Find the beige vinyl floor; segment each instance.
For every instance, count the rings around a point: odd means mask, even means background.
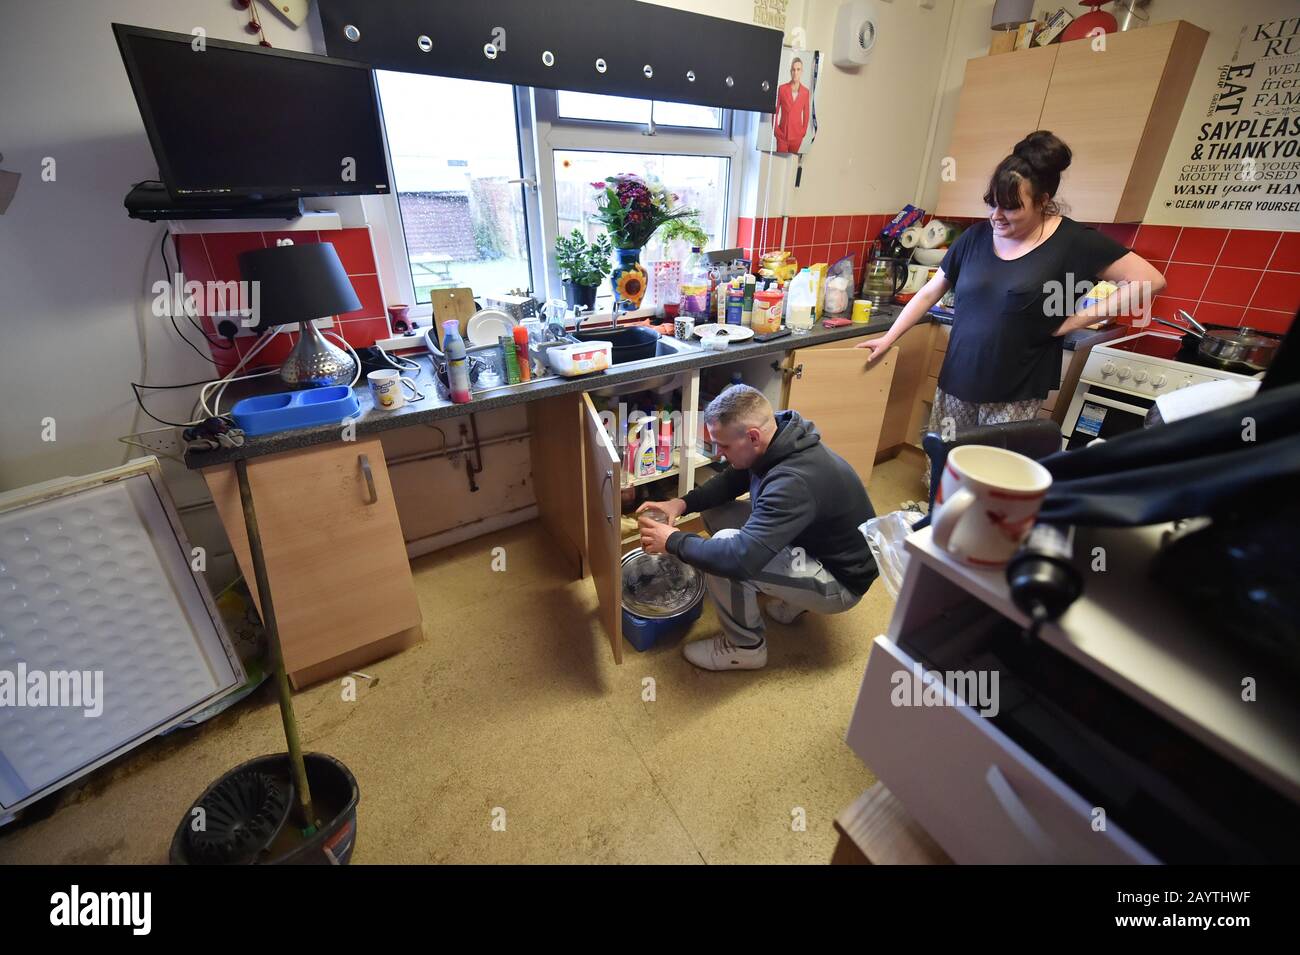
[[[360,685],[356,702],[344,702],[338,682],[318,685],[294,696],[304,747],[340,758],[358,778],[361,797],[354,863],[826,863],[836,842],[831,820],[873,782],[873,776],[842,741],[873,637],[885,630],[893,604],[880,583],[848,614],[769,625],[769,667],[758,672],[708,673],[684,662],[677,643],[641,654],[625,644],[625,663],[618,668],[594,618],[595,598],[590,582],[558,578],[540,524],[532,521],[416,560],[413,565],[427,636],[420,646],[365,668],[379,682]],[[257,693],[199,728],[152,741],[46,800],[33,814],[0,830],[0,863],[163,863],[174,827],[195,797],[216,777],[246,759],[285,748],[274,695],[266,684]],[[875,468],[869,490],[878,513],[922,494],[916,462],[897,458]],[[716,633],[716,618],[708,607],[688,638]],[[491,570],[494,547],[505,548],[506,571]],[[644,699],[651,680],[655,699]]]

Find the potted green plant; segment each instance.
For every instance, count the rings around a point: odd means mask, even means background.
[[[567,304],[572,308],[581,305],[589,312],[594,308],[597,291],[604,279],[612,270],[611,257],[612,247],[609,235],[604,233],[588,244],[582,232],[575,227],[569,235],[557,237],[555,244],[557,263],[564,284]]]
[[[681,260],[685,258],[692,248],[706,248],[709,243],[709,235],[702,227],[696,214],[686,217],[672,220],[662,227],[658,235],[664,245],[667,258]],[[684,244],[685,248],[675,247],[673,243]]]

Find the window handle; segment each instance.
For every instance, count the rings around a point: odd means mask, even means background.
[[[512,178],[505,180],[509,184],[521,184],[526,188],[536,190],[538,185],[536,179],[532,177],[523,177],[521,178]]]

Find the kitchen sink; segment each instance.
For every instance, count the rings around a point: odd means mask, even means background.
[[[698,351],[700,346],[693,341],[684,341],[671,337],[661,335],[656,343],[656,350],[654,356],[633,362],[614,363],[623,366],[652,362],[658,359]]]
[[[659,336],[654,356],[630,362],[615,362],[611,367],[623,371],[640,367],[653,368],[656,363],[670,357],[697,352],[702,348],[698,340],[683,341],[669,336]],[[487,394],[497,394],[530,387],[531,382],[513,385],[505,384],[486,389],[475,386],[472,390],[475,397]],[[493,367],[499,369],[499,363],[493,347],[470,347],[469,352],[472,357],[478,357],[491,362]],[[674,375],[666,375],[659,378],[647,379],[644,383],[638,382],[642,387],[654,388],[672,379]],[[553,371],[543,375],[533,377],[532,382],[551,380],[558,377]],[[626,386],[619,386],[615,391],[626,390]]]

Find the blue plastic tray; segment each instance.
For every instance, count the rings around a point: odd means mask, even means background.
[[[231,412],[236,424],[248,436],[252,436],[331,423],[341,423],[344,419],[357,415],[360,407],[351,387],[341,385],[256,396],[236,402]]]

